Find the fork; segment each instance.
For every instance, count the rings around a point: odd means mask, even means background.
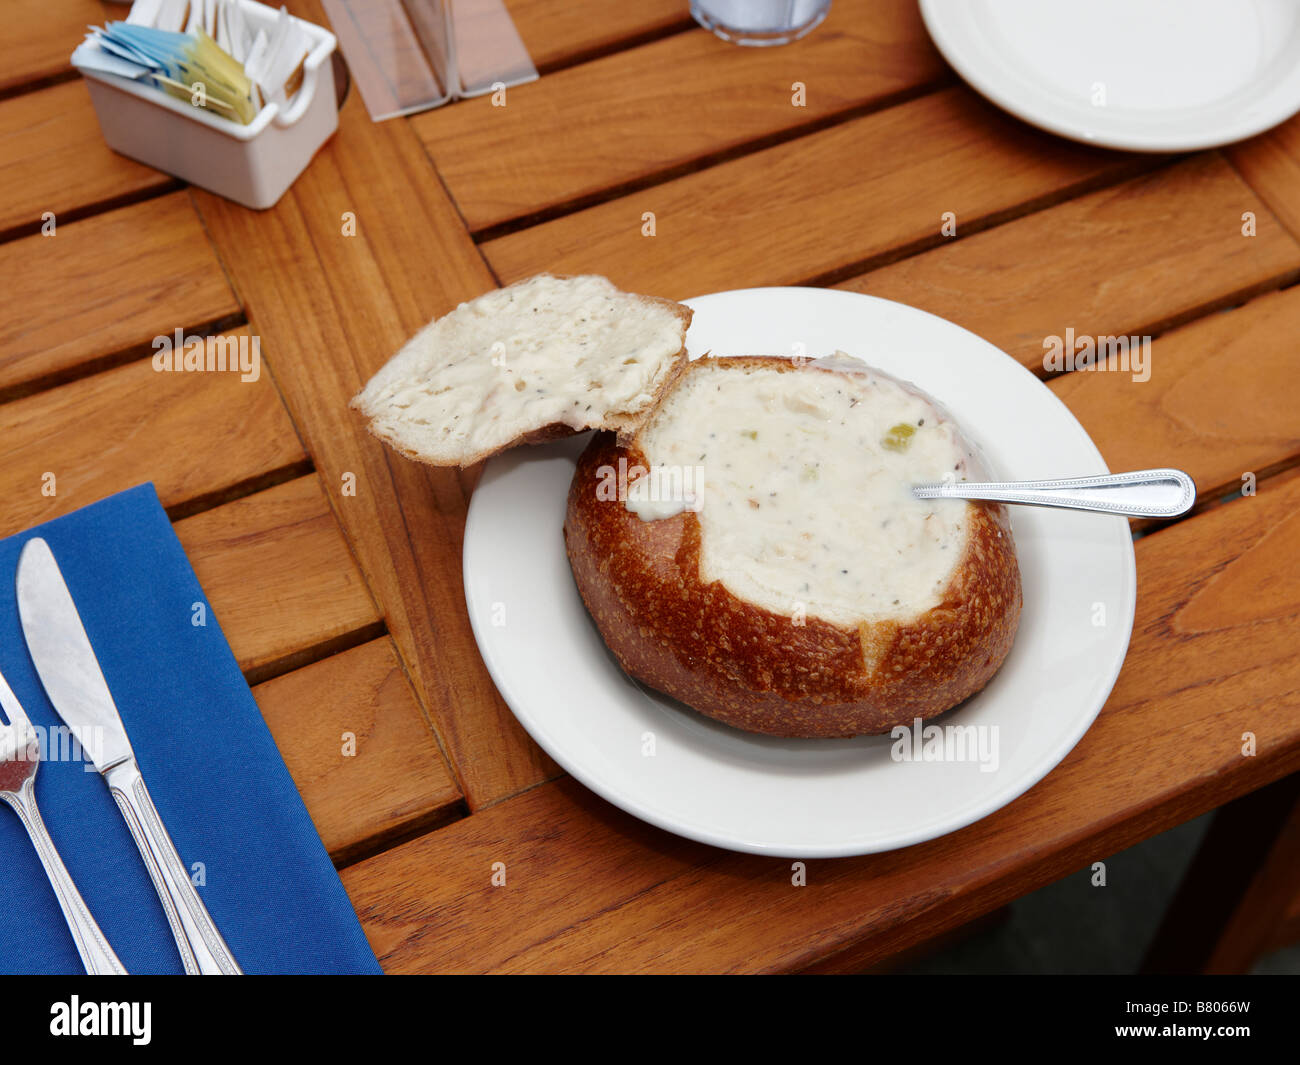
[[[41,758],[40,738],[4,677],[0,673],[0,702],[5,722],[0,724],[0,798],[15,811],[33,843],[66,920],[87,973],[94,975],[126,975],[126,971],[94,919],[58,853],[41,817],[35,798],[35,777]]]

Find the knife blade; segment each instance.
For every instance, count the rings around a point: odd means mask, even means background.
[[[46,541],[35,537],[24,546],[18,567],[17,586],[20,617],[28,649],[51,703],[85,749],[101,774],[134,756],[119,714],[74,603]]]
[[[80,739],[109,788],[133,836],[163,906],[187,974],[241,974],[239,968],[201,900],[150,797],[116,705],[65,580],[46,541],[36,536],[25,543],[19,557],[16,585],[21,627],[31,657],[53,708]]]

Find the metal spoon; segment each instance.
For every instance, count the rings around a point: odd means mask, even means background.
[[[1170,518],[1186,513],[1196,501],[1196,486],[1188,473],[1175,469],[1165,468],[1079,478],[1013,482],[962,482],[919,484],[913,486],[913,496],[924,499],[939,498],[978,499],[1008,503],[1102,512],[1135,517]]]

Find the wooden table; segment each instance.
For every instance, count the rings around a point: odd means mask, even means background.
[[[1260,790],[1300,768],[1300,659],[1297,655],[1300,398],[1300,119],[1240,146],[1175,158],[1085,148],[1030,129],[993,108],[955,79],[930,46],[912,0],[837,0],[826,24],[790,48],[739,50],[692,26],[682,0],[613,5],[594,0],[509,0],[519,28],[544,76],[495,107],[487,97],[376,126],[354,92],[342,109],[339,132],[274,210],[251,212],[108,152],[68,55],[87,25],[122,13],[92,0],[10,0],[0,115],[0,379],[6,461],[0,465],[0,533],[9,534],[147,479],[155,482],[386,970],[846,971],[879,963],[1169,827],[1256,791],[1250,860],[1218,878],[1217,920],[1192,967],[1241,968],[1260,948],[1299,932],[1294,791]],[[1046,383],[1080,418],[1114,469],[1185,466],[1203,489],[1197,511],[1181,522],[1138,530],[1139,607],[1128,661],[1098,722],[1050,777],[1008,807],[957,834],[890,854],[809,863],[806,888],[792,887],[790,862],[728,853],[674,837],[630,818],[565,777],[522,731],[489,680],[469,630],[461,582],[461,532],[475,474],[423,469],[369,440],[346,401],[411,332],[460,301],[539,271],[604,273],[625,288],[676,298],[759,284],[828,284],[908,302],[973,329],[1040,374],[1046,335],[1153,335],[1151,380],[1100,372],[1053,375]],[[254,334],[268,370],[253,384],[229,374],[158,374],[151,367],[151,338],[175,331]],[[317,0],[295,0],[290,9],[323,23]],[[357,735],[356,756],[341,754],[343,733]],[[57,474],[57,495],[41,493],[44,473]]]

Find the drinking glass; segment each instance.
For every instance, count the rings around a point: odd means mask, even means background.
[[[690,7],[696,21],[722,39],[745,46],[768,46],[785,44],[805,36],[825,19],[832,0],[692,0]]]

